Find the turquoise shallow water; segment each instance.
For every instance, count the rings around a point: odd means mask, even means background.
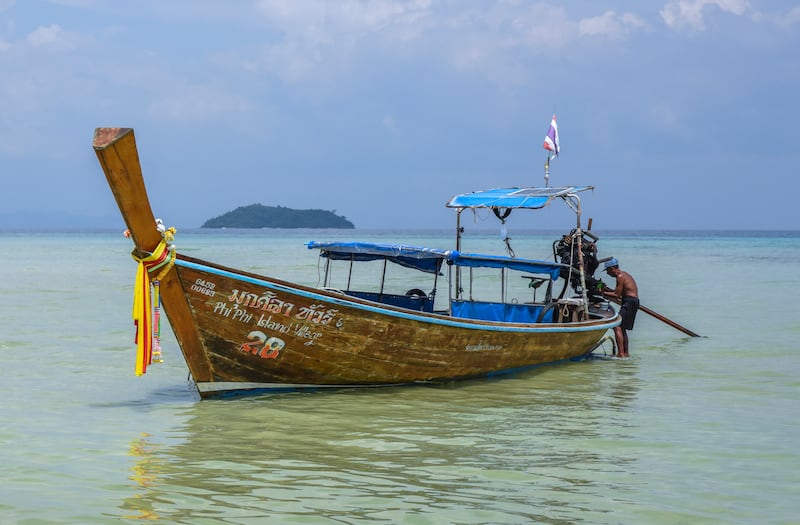
[[[286,523],[609,523],[796,523],[800,514],[800,420],[798,416],[800,311],[796,295],[800,285],[800,233],[606,233],[600,242],[601,256],[614,255],[639,281],[642,303],[708,337],[693,340],[640,312],[631,339],[633,358],[624,362],[595,360],[540,368],[505,379],[472,381],[441,386],[276,395],[200,402],[187,380],[187,371],[168,329],[163,342],[167,360],[136,379],[130,305],[135,266],[129,256],[130,242],[117,233],[0,233],[3,272],[0,335],[4,393],[0,401],[0,523],[38,524],[143,522],[207,524]],[[317,260],[303,245],[306,240],[341,237],[451,246],[447,232],[224,232],[178,232],[178,251],[313,285],[317,283]],[[519,234],[514,241],[518,255],[548,257],[552,236],[538,235],[529,241]],[[477,240],[476,249],[498,244],[495,234]]]

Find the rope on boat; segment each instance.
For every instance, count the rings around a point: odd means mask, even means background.
[[[160,282],[174,264],[176,256],[175,248],[172,244],[176,230],[173,226],[166,230],[158,219],[157,226],[162,235],[162,240],[152,253],[144,257],[139,257],[132,253],[133,259],[137,261],[138,265],[135,282],[132,315],[136,329],[135,342],[137,346],[135,373],[138,377],[146,372],[147,366],[154,362],[163,362],[160,344]],[[161,270],[154,279],[150,279],[150,271]],[[154,291],[151,295],[151,285]]]
[[[513,258],[515,257],[514,251],[510,243],[511,239],[508,235],[507,231],[506,220],[511,213],[513,208],[506,208],[501,213],[500,208],[496,207],[491,207],[496,217],[500,220],[501,224],[501,236],[506,248],[508,255]]]
[[[614,356],[617,354],[616,349],[616,343],[614,337],[609,335],[605,335],[592,348],[589,352],[589,354],[594,354],[595,351],[602,347],[603,349],[603,356]],[[605,349],[605,343],[610,341],[611,347],[611,354],[608,354]]]

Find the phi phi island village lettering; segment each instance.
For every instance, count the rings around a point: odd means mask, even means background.
[[[284,334],[290,334],[296,337],[304,340],[304,345],[309,346],[313,344],[315,340],[319,339],[323,334],[322,332],[314,331],[304,324],[292,321],[287,324],[273,319],[271,315],[266,318],[263,313],[261,318],[256,322],[257,326],[268,329],[273,332]]]
[[[245,323],[250,323],[253,318],[253,314],[249,313],[244,309],[235,304],[231,306],[223,302],[217,302],[213,309],[213,313]]]
[[[323,327],[341,328],[344,323],[337,310],[320,303],[315,303],[308,306],[298,305],[284,301],[274,292],[268,291],[259,294],[244,290],[235,289],[226,297],[227,301],[217,301],[212,308],[214,314],[247,324],[254,324],[265,331],[255,330],[248,332],[247,341],[240,344],[240,350],[264,358],[272,359],[277,358],[285,343],[282,337],[289,335],[299,339],[307,346],[312,345],[324,335]]]

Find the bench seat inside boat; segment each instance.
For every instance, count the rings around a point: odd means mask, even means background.
[[[348,295],[384,304],[418,311],[422,311],[430,313],[433,312],[434,300],[430,297],[426,297],[414,295],[406,295],[371,292],[366,292],[349,290],[343,293]]]

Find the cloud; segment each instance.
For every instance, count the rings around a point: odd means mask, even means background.
[[[207,121],[227,117],[232,113],[246,114],[252,109],[246,101],[225,89],[207,85],[191,85],[174,87],[167,86],[164,90],[168,95],[155,94],[148,108],[149,117],[157,121],[175,121],[184,123],[189,122]]]
[[[84,54],[74,52],[91,39],[84,35],[64,30],[59,24],[37,26],[19,39],[11,41],[0,39],[0,55],[2,62],[3,73],[0,77],[0,115],[0,152],[14,156],[24,155],[35,149],[51,130],[67,121],[63,115],[72,111],[80,112],[84,110],[86,98],[81,96],[91,90],[91,81],[85,67],[89,60]],[[49,154],[56,154],[57,145],[49,150]]]
[[[644,20],[635,14],[627,13],[620,16],[614,11],[608,11],[600,16],[580,20],[579,25],[579,32],[580,36],[606,36],[613,39],[622,39],[628,37],[633,30],[646,28],[647,24]]]
[[[778,25],[788,26],[800,23],[800,7],[795,7],[784,16],[779,17],[777,21]]]
[[[81,46],[81,42],[87,38],[76,33],[66,32],[59,24],[52,24],[49,26],[39,26],[25,38],[25,43],[32,48],[36,48],[59,51],[71,51]]]
[[[750,3],[746,0],[681,0],[668,2],[660,12],[662,18],[668,27],[679,30],[687,26],[690,30],[701,31],[705,30],[705,24],[703,12],[706,7],[715,7],[724,12],[740,16],[745,15],[750,9]]]
[[[256,4],[257,10],[278,33],[278,38],[266,45],[263,54],[263,69],[276,72],[285,80],[295,82],[317,73],[320,69],[332,65],[349,63],[362,41],[380,34],[380,40],[412,41],[418,34],[422,19],[429,15],[431,0],[416,0],[404,2],[389,0],[364,1],[360,0],[347,0],[333,4],[324,0],[311,0],[300,2],[289,0],[259,0]]]
[[[382,30],[390,26],[413,24],[428,13],[432,4],[431,0],[414,0],[410,1],[378,0],[371,1],[357,0],[346,0],[332,4],[325,0],[309,0],[302,2],[291,0],[258,0],[255,7],[264,17],[281,25],[287,33],[295,34],[320,35],[328,33],[338,33],[356,35]]]
[[[575,19],[562,7],[545,2],[508,0],[449,3],[426,0],[346,0],[334,5],[322,0],[298,2],[289,0],[260,0],[256,4],[259,12],[275,32],[270,43],[265,45],[260,59],[244,62],[251,71],[255,68],[273,73],[287,82],[296,83],[329,70],[340,71],[351,67],[374,49],[389,50],[395,57],[422,53],[429,61],[437,61],[456,70],[476,71],[500,83],[513,82],[530,58],[568,52],[572,44],[585,37],[623,40],[635,31],[648,28],[646,22],[639,15],[609,11],[599,16]]]
[[[800,23],[800,7],[796,7],[785,13],[778,14],[774,13],[766,13],[758,12],[753,14],[753,20],[757,22],[768,22],[780,27],[790,27],[796,24]]]
[[[540,3],[530,4],[506,0],[498,2],[491,8],[464,12],[452,18],[452,22],[447,24],[449,29],[447,50],[451,53],[457,65],[461,67],[472,66],[480,68],[498,61],[506,61],[516,53],[535,54],[547,54],[560,49],[575,41],[578,35],[578,27],[576,22],[570,19],[565,9]]]
[[[98,4],[97,0],[49,0],[50,4],[51,3],[68,7],[79,8],[93,8]]]
[[[29,34],[26,40],[31,45],[35,47],[51,44],[58,42],[63,32],[62,28],[59,25],[53,24],[48,27],[39,27]]]

